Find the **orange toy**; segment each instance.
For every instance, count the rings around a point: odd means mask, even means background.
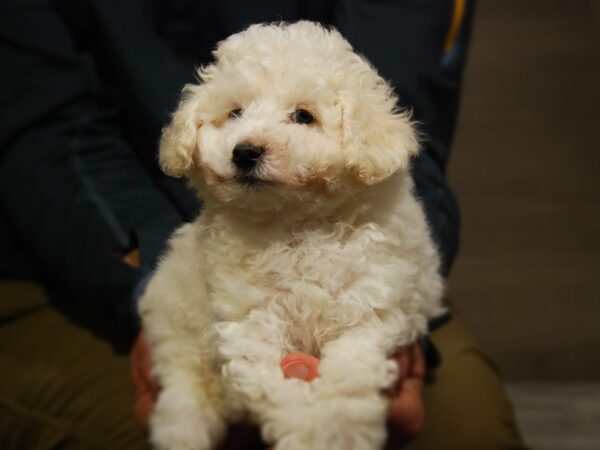
[[[310,382],[319,375],[318,372],[319,359],[306,353],[295,352],[289,354],[282,359],[280,363],[280,366],[286,378],[295,378]]]

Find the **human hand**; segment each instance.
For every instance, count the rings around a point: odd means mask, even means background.
[[[399,368],[399,377],[391,392],[391,400],[388,421],[388,440],[387,449],[397,449],[414,439],[422,430],[425,418],[425,409],[423,399],[423,392],[425,373],[425,358],[419,345],[415,343],[398,351],[393,357]]]
[[[140,332],[133,346],[130,358],[130,372],[135,391],[135,399],[134,412],[138,421],[145,433],[148,431],[148,421],[158,397],[160,390],[160,385],[155,381],[151,375],[151,358],[149,348],[143,332]]]

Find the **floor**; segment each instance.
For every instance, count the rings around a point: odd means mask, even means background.
[[[541,383],[521,382],[508,384],[508,391],[514,403],[518,419],[527,443],[533,450],[600,450],[600,383],[550,382]]]

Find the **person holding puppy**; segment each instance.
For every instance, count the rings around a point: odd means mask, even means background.
[[[333,25],[391,81],[404,104],[410,106],[428,138],[412,172],[442,258],[442,272],[448,274],[458,243],[458,209],[444,178],[454,127],[472,7],[471,2],[318,2],[314,1],[254,2],[251,7],[238,2],[146,2],[29,0],[4,2],[0,23],[1,53],[9,63],[0,76],[5,109],[0,134],[0,179],[2,230],[4,276],[43,280],[51,302],[77,324],[82,324],[121,350],[128,350],[138,332],[135,289],[143,290],[142,278],[151,272],[173,228],[197,215],[200,206],[185,186],[159,172],[156,162],[156,143],[183,85],[193,77],[193,66],[208,62],[213,44],[252,22],[309,19]],[[19,283],[2,283],[1,359],[6,366],[3,396],[7,401],[0,413],[0,436],[6,436],[4,448],[41,447],[51,441],[68,448],[136,448],[144,445],[130,417],[130,405],[136,401],[123,375],[126,361],[109,353],[103,344],[59,316],[36,287]],[[399,381],[392,405],[391,420],[397,441],[407,441],[421,433],[410,445],[415,448],[518,448],[522,445],[498,377],[456,319],[443,318],[431,338],[441,355],[441,365],[431,373],[436,381],[425,384],[423,348],[433,364],[431,345],[401,349],[397,359],[405,377]],[[157,390],[145,368],[149,357],[142,338],[134,347],[133,358],[138,390],[137,409],[141,418],[148,414]],[[318,371],[318,361],[301,355],[281,363],[285,376],[308,379]]]

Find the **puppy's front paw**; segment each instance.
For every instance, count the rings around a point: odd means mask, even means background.
[[[199,403],[192,392],[170,388],[162,392],[150,420],[150,440],[153,447],[159,450],[213,450],[224,435],[225,424],[211,405]]]
[[[321,376],[314,385],[315,392],[321,395],[325,395],[335,393],[342,396],[363,396],[391,387],[398,377],[398,366],[395,361],[388,359],[382,354],[372,354],[358,359],[352,351],[345,351],[322,359],[319,368]]]
[[[316,449],[339,450],[379,450],[383,447],[386,437],[385,424],[388,402],[377,394],[373,396],[320,399],[313,404],[290,407],[277,411],[263,427],[263,434],[268,441],[276,443],[277,450],[311,450]]]

